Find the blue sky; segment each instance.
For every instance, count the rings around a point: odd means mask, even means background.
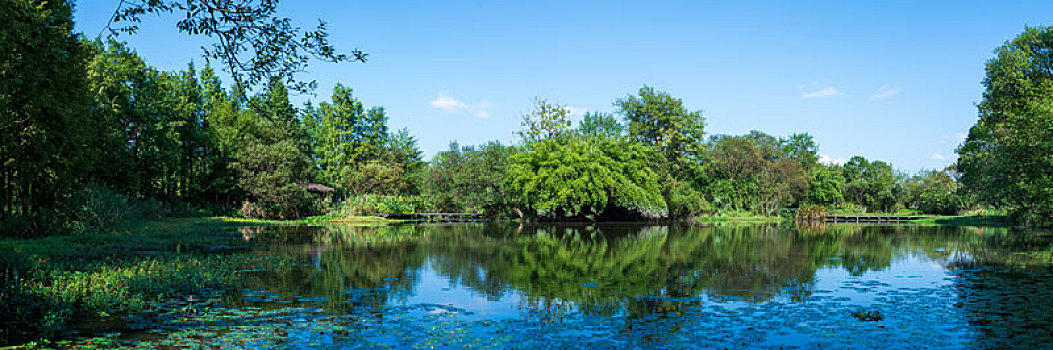
[[[756,129],[779,137],[803,131],[814,136],[824,157],[833,161],[859,155],[888,162],[907,172],[944,167],[954,161],[954,150],[976,119],[975,103],[981,101],[983,66],[994,49],[1030,26],[1051,26],[1052,1],[843,1],[713,2],[691,1],[517,1],[285,1],[281,12],[309,28],[320,18],[328,22],[332,42],[340,49],[360,48],[369,54],[369,63],[313,64],[302,78],[318,80],[317,96],[295,96],[296,102],[328,100],[335,82],[350,86],[365,104],[386,107],[391,129],[409,128],[428,158],[455,140],[466,145],[496,140],[512,144],[522,114],[529,111],[535,96],[571,106],[578,117],[583,110],[614,112],[612,101],[635,92],[645,84],[682,99],[689,108],[702,110],[707,122],[706,134],[741,134]],[[121,36],[152,65],[167,70],[183,69],[190,60],[202,64],[200,47],[208,41],[176,32],[174,15],[145,21],[135,36]],[[78,29],[90,36],[99,34],[119,0],[79,0],[74,13]]]

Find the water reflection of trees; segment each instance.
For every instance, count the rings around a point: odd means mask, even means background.
[[[426,250],[420,245],[422,230],[412,227],[387,227],[381,228],[344,226],[340,227],[270,227],[265,233],[256,233],[253,238],[267,241],[268,247],[264,253],[275,253],[291,255],[301,261],[304,266],[273,273],[266,273],[256,276],[256,286],[265,290],[275,287],[291,297],[301,296],[312,297],[326,297],[319,302],[328,310],[336,312],[348,312],[362,308],[374,310],[379,308],[392,298],[411,290],[417,280],[416,274],[427,258]]]
[[[1017,348],[1035,349],[1048,347],[1053,341],[1053,303],[1053,251],[1053,233],[1002,229],[984,228],[982,233],[976,228],[973,233],[977,241],[966,254],[957,255],[947,266],[956,271],[954,285],[961,300],[955,305],[964,311],[967,322],[976,334],[974,347],[986,349]]]
[[[438,274],[495,299],[516,291],[525,297],[524,309],[558,309],[570,303],[583,313],[601,315],[683,314],[705,296],[762,301],[781,295],[797,301],[810,295],[817,268],[841,268],[855,275],[887,268],[897,259],[914,255],[932,259],[952,268],[963,261],[986,263],[1011,260],[1016,255],[1002,252],[1020,246],[999,231],[979,232],[976,228],[842,225],[819,227],[739,226],[719,227],[604,225],[545,226],[488,224],[476,225],[365,227],[325,227],[290,239],[288,233],[272,248],[300,256],[310,267],[285,274],[277,274],[269,281],[300,295],[329,296],[334,310],[348,307],[342,301],[357,295],[345,292],[373,287],[374,291],[358,295],[357,305],[381,306],[386,300],[411,292],[417,281],[417,274],[427,262]]]

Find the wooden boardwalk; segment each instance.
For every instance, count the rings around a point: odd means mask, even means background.
[[[927,218],[927,216],[912,216],[868,215],[828,215],[818,220],[830,223],[894,223],[907,222],[920,219]]]
[[[481,221],[486,218],[483,214],[475,213],[401,213],[399,214],[378,214],[377,216],[389,219],[403,220],[427,221],[432,222],[452,222],[475,221]]]

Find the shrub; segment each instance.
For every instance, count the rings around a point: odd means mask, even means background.
[[[70,216],[68,224],[71,230],[77,232],[98,232],[119,222],[131,215],[132,207],[125,196],[104,186],[88,185],[75,192],[69,201],[68,206]]]
[[[155,199],[146,199],[140,200],[130,199],[124,195],[105,186],[91,184],[83,187],[72,195],[68,201],[63,211],[66,218],[66,229],[72,232],[101,232],[127,221],[142,220],[157,220],[167,217],[170,211],[168,204]]]
[[[827,214],[827,209],[825,206],[813,204],[807,204],[802,206],[795,212],[795,218],[801,220],[813,220],[820,219],[824,218]]]
[[[712,206],[705,198],[704,194],[689,185],[682,184],[673,188],[668,199],[670,217],[677,218],[683,218],[700,214],[700,213],[707,212],[712,210]]]
[[[289,265],[281,258],[246,255],[229,256],[150,258],[116,262],[94,263],[83,266],[60,264],[33,269],[18,281],[0,286],[0,316],[0,340],[6,343],[28,340],[34,337],[52,337],[65,328],[71,317],[97,315],[101,312],[114,313],[130,313],[153,307],[153,302],[193,295],[201,296],[236,285],[241,278],[237,271],[247,266],[262,266],[278,268]]]
[[[244,216],[250,218],[277,219],[295,219],[310,216],[316,214],[319,210],[319,205],[306,191],[300,188],[286,188],[281,195],[276,195],[270,196],[253,201],[247,201],[243,202],[239,213]]]
[[[434,211],[435,207],[426,197],[420,196],[406,196],[384,195],[369,194],[361,196],[352,197],[337,204],[331,211],[330,215],[336,217],[387,214],[420,213]]]

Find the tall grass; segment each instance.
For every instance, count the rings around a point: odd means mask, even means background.
[[[90,317],[109,314],[128,314],[152,307],[152,302],[175,298],[185,298],[192,295],[208,295],[236,285],[240,278],[238,271],[263,267],[274,269],[288,265],[278,257],[246,254],[229,255],[154,257],[116,262],[95,262],[86,264],[48,264],[19,271],[16,278],[9,276],[0,288],[0,314],[5,315],[0,321],[0,339],[7,341],[26,340],[36,336],[53,337],[63,330],[73,317]]]
[[[361,216],[383,214],[421,213],[434,211],[435,207],[428,198],[421,196],[402,196],[380,195],[369,194],[361,196],[351,197],[334,205],[331,209],[329,215],[333,217],[340,217]]]

